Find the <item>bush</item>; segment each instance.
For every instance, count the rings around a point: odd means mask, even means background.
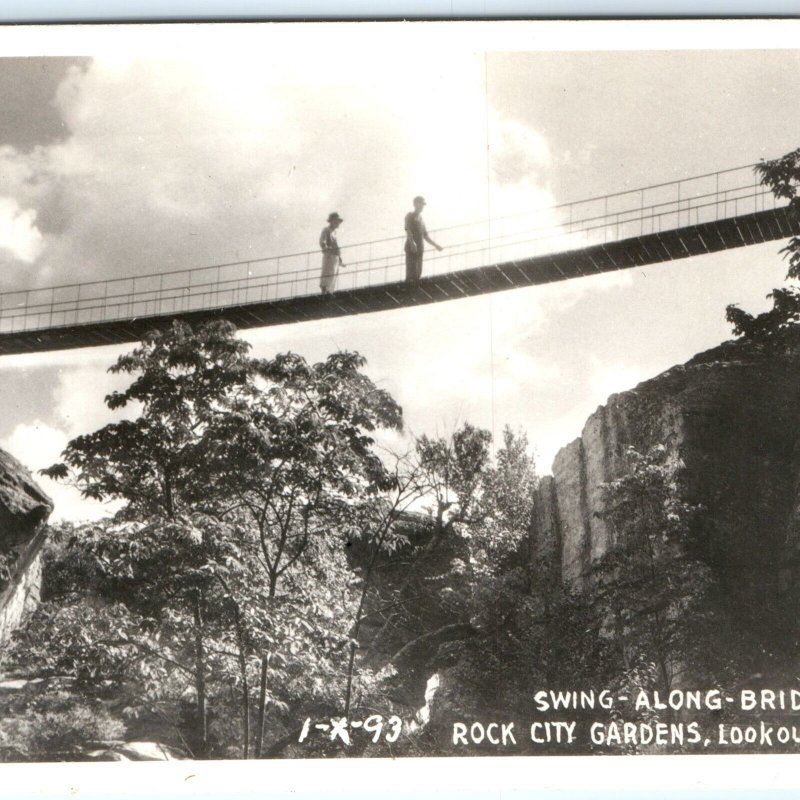
[[[125,724],[114,718],[100,702],[72,696],[64,692],[35,696],[28,705],[16,709],[16,713],[0,717],[0,761],[19,761],[70,760],[81,756],[87,746],[122,738],[125,732]]]

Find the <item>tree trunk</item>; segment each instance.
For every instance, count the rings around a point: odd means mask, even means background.
[[[249,685],[247,671],[246,638],[239,607],[237,603],[231,599],[234,618],[238,655],[238,660],[241,682],[242,741],[243,759],[248,760],[250,747],[250,720]]]
[[[249,688],[246,671],[246,662],[244,654],[240,647],[239,657],[240,671],[242,679],[242,698],[241,696],[242,712],[243,740],[243,758],[248,760],[249,756],[250,720],[249,695]]]
[[[349,718],[349,713],[351,701],[352,686],[354,669],[354,662],[356,650],[356,642],[352,641],[350,645],[350,650],[347,674],[347,679],[344,709],[344,716]],[[354,640],[358,635],[357,629],[354,633]]]
[[[262,658],[261,669],[261,675],[258,706],[257,733],[255,757],[260,759],[262,754],[266,712],[266,698],[268,674],[269,653]]]
[[[197,697],[196,704],[196,712],[197,716],[195,733],[197,740],[195,751],[200,759],[208,756],[207,703],[205,677],[205,655],[203,635],[203,619],[199,593],[194,598],[193,608],[195,631],[195,685]]]

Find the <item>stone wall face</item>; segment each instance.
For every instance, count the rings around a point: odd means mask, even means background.
[[[10,579],[0,592],[0,642],[1,644],[39,602],[42,570],[42,551],[46,538],[44,524],[53,509],[52,503],[35,482],[27,469],[11,455],[0,449],[0,554],[14,558]]]
[[[620,476],[625,468],[625,451],[630,445],[643,452],[660,443],[679,455],[685,464],[686,500],[702,506],[705,527],[700,532],[723,577],[742,599],[757,602],[760,597],[800,587],[799,572],[792,566],[800,551],[800,340],[793,345],[771,349],[745,343],[727,343],[622,394],[614,395],[588,419],[580,438],[563,448],[554,460],[552,477],[543,478],[538,489],[532,533],[533,574],[548,575],[577,590],[587,588],[587,569],[608,550],[610,536],[602,517],[602,484]]]
[[[0,596],[0,643],[6,640],[28,614],[37,607],[40,598],[42,571],[42,550],[46,540],[45,532],[41,529],[34,537],[22,553],[9,583]]]
[[[47,519],[53,508],[52,502],[36,483],[27,469],[16,459],[7,452],[0,450],[0,551],[5,551],[12,542],[30,538],[31,532],[41,522]]]

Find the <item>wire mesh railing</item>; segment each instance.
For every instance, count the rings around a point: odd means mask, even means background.
[[[430,276],[572,250],[756,212],[781,205],[767,188],[761,185],[751,165],[660,184],[432,231],[432,235],[446,248],[441,252],[427,251],[422,274]],[[147,317],[165,316],[304,297],[319,293],[320,257],[318,250],[294,254],[136,276],[0,293],[0,334]],[[400,283],[405,278],[404,236],[341,246],[346,267],[338,272],[337,291]]]

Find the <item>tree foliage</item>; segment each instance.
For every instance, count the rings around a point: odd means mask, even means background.
[[[790,284],[784,287],[774,289],[766,297],[772,301],[772,308],[758,315],[751,315],[734,303],[726,307],[726,319],[732,326],[735,335],[757,341],[778,341],[782,334],[796,326],[800,319],[800,287]],[[786,213],[795,221],[800,220],[800,198],[797,193],[800,186],[800,148],[777,159],[760,162],[755,168],[761,184],[768,187],[776,198],[789,201]],[[797,281],[800,277],[800,237],[793,236],[779,252],[788,260],[787,281]]]
[[[52,761],[71,760],[79,757],[85,749],[98,743],[121,738],[125,726],[110,713],[100,701],[84,699],[63,691],[58,691],[45,698],[34,695],[3,705],[3,723],[0,729],[0,761]]]
[[[17,653],[59,660],[51,665],[96,685],[109,680],[130,690],[132,714],[161,703],[193,704],[186,740],[194,755],[205,756],[222,748],[221,720],[240,716],[240,755],[261,754],[267,713],[290,721],[306,709],[335,709],[342,699],[353,614],[359,598],[344,546],[368,508],[392,488],[395,477],[373,451],[373,434],[380,428],[401,428],[402,418],[399,406],[363,374],[364,359],[353,353],[337,353],[314,366],[292,353],[255,360],[227,322],[206,325],[195,330],[176,322],[169,331],[151,333],[134,352],[120,358],[112,370],[132,375],[130,387],[105,398],[110,409],[132,408],[137,415],[69,442],[61,462],[45,472],[52,477],[72,480],[87,497],[125,501],[116,521],[76,530],[61,554],[54,582],[64,593],[42,609],[19,639]]]
[[[391,640],[393,632],[400,645],[390,660],[406,669],[410,663],[424,663],[429,671],[447,667],[455,669],[461,697],[478,696],[498,709],[528,686],[536,668],[521,645],[528,629],[528,601],[526,595],[531,568],[527,546],[537,477],[525,435],[504,430],[502,446],[493,455],[491,433],[466,423],[447,437],[419,437],[415,456],[417,483],[430,523],[428,536],[411,557],[394,596],[407,601],[400,609],[395,604],[380,634]]]
[[[616,642],[622,679],[640,680],[647,675],[653,686],[666,693],[672,688],[675,673],[683,667],[692,647],[692,625],[702,614],[710,573],[698,556],[691,534],[695,508],[683,500],[680,485],[681,460],[661,445],[643,454],[630,447],[627,452],[627,465],[624,475],[604,486],[604,517],[611,539],[607,552],[593,565],[593,599],[601,633]]]

